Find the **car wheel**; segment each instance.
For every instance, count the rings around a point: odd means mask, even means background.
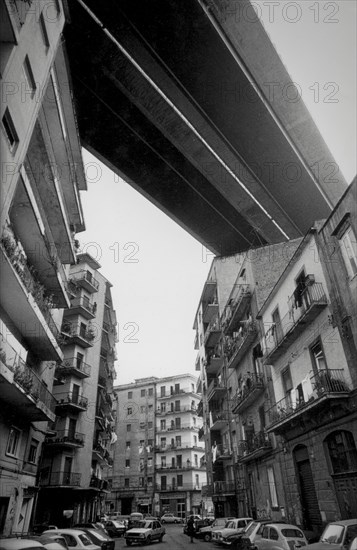
[[[151,536],[149,535],[146,540],[146,544],[148,545],[151,544]]]
[[[163,542],[163,536],[165,535],[160,535],[159,540],[160,543]]]
[[[204,541],[206,542],[210,542],[212,537],[210,533],[206,533],[203,538]]]
[[[161,523],[164,524],[166,523],[165,520],[162,520]]]

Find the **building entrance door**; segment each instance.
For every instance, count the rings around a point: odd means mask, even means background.
[[[322,522],[315,487],[307,446],[301,445],[294,450],[294,455],[299,485],[301,505],[303,518],[303,523],[305,528],[315,531],[320,531]]]

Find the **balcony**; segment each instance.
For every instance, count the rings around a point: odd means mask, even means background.
[[[216,317],[217,315],[219,310],[218,309],[218,302],[216,296],[215,296],[204,306],[203,310],[203,314],[202,319],[204,323],[210,323],[215,315]]]
[[[250,284],[237,284],[232,292],[232,296],[225,307],[223,311],[221,319],[222,325],[222,329],[226,335],[230,335],[236,330],[243,315],[251,298],[250,288]]]
[[[101,443],[97,442],[93,447],[92,452],[93,458],[99,462],[103,465],[108,465],[111,460],[110,461],[111,458],[109,452]]]
[[[99,283],[88,270],[84,270],[79,272],[71,274],[70,279],[74,284],[76,286],[81,287],[89,293],[93,293],[97,292],[99,287]]]
[[[62,410],[70,410],[74,412],[81,412],[87,410],[88,404],[88,399],[80,395],[75,392],[65,392],[56,394],[57,403],[56,406],[56,412],[60,412]]]
[[[290,429],[298,422],[313,422],[316,415],[321,413],[326,416],[326,420],[330,419],[328,414],[332,414],[332,406],[335,400],[338,405],[339,399],[347,397],[350,391],[349,386],[344,377],[344,373],[343,369],[332,369],[318,372],[310,378],[311,389],[299,397],[292,392],[272,406],[267,412],[268,414],[269,424],[266,429],[267,432],[282,433]],[[321,416],[320,423],[325,419]]]
[[[57,365],[57,369],[58,373],[62,376],[68,374],[76,376],[78,378],[85,378],[90,376],[91,366],[86,363],[79,358],[75,357],[70,358],[64,358],[62,362]]]
[[[92,326],[88,327],[82,324],[70,323],[68,321],[64,321],[62,325],[61,332],[66,344],[76,344],[84,348],[93,347],[93,342],[96,338],[96,334]]]
[[[249,320],[244,321],[246,322],[241,322],[241,325],[236,336],[234,337],[225,337],[224,350],[228,360],[228,368],[235,368],[248,350],[255,339],[257,334],[257,328],[255,322]]]
[[[222,481],[214,481],[213,483],[213,487],[212,496],[221,495],[234,495],[235,493],[235,486],[234,482]]]
[[[165,465],[161,464],[156,464],[155,469],[155,470],[160,472],[161,473],[165,473],[165,472],[169,473],[175,471],[182,471],[201,470],[205,470],[206,466],[199,465],[198,463],[194,464],[190,463],[188,464],[184,463],[186,464]]]
[[[211,411],[210,416],[210,430],[213,431],[219,431],[228,426],[228,415],[225,413],[212,413]]]
[[[96,316],[96,311],[97,305],[96,303],[92,304],[89,301],[85,296],[79,296],[81,297],[76,297],[71,300],[71,305],[69,309],[64,311],[66,315],[80,315],[87,320],[92,319]]]
[[[60,430],[56,431],[56,436],[51,438],[46,438],[45,443],[47,447],[59,447],[76,448],[83,447],[85,442],[85,434],[77,432],[74,432],[68,429],[64,430]]]
[[[252,435],[252,437],[246,440],[240,441],[238,448],[238,461],[241,463],[245,463],[255,459],[260,458],[268,454],[272,451],[272,445],[269,434],[263,431],[261,431]]]
[[[223,461],[228,460],[232,458],[232,450],[228,447],[221,445],[223,444],[219,444],[214,447],[213,446],[212,454],[214,457],[215,461]]]
[[[60,488],[69,487],[79,487],[81,480],[81,473],[70,473],[62,471],[51,472],[49,468],[46,468],[40,471],[39,484],[42,487],[62,487]]]
[[[241,389],[237,393],[232,399],[232,412],[236,414],[243,412],[247,408],[253,403],[255,402],[256,398],[264,392],[264,384],[263,375],[250,373],[245,375],[242,381]]]
[[[197,415],[201,417],[203,416],[203,402],[204,401],[200,400],[197,406]]]
[[[35,352],[40,360],[61,360],[63,356],[57,340],[60,336],[58,329],[52,317],[51,310],[54,306],[50,297],[45,294],[44,286],[34,277],[33,273],[21,259],[15,250],[8,245],[4,245],[4,238],[0,247],[0,263],[1,273],[0,300],[3,308],[9,315],[14,326],[27,343],[29,348]]]
[[[165,409],[166,410],[159,408],[158,407],[156,415],[159,416],[176,415],[180,413],[190,413],[196,416],[198,408],[196,407],[186,406],[182,406],[182,404],[179,408],[175,407],[170,408],[169,410]]]
[[[218,343],[221,336],[221,328],[220,321],[218,315],[212,319],[207,328],[204,337],[204,343],[206,348],[214,348]]]
[[[216,379],[215,379],[210,382],[207,392],[207,397],[208,401],[216,399],[219,399],[223,398],[226,394],[226,388],[223,383]]]
[[[90,486],[91,488],[96,489],[100,491],[110,492],[111,491],[111,487],[110,483],[106,480],[101,479],[96,476],[92,475],[90,482]]]
[[[265,362],[272,362],[278,359],[299,336],[314,320],[327,305],[328,303],[322,284],[313,282],[306,286],[299,296],[295,297],[295,292],[289,299],[289,312],[283,317],[278,325],[274,324],[271,326],[265,335],[266,343],[268,349],[264,358]],[[313,274],[306,277],[308,281],[314,281]]]
[[[174,484],[166,485],[155,484],[155,491],[158,492],[170,492],[191,491],[201,491],[202,484],[186,483],[185,483],[181,485]]]
[[[0,367],[1,401],[14,407],[30,421],[55,421],[55,407],[56,401],[55,397],[51,394],[42,380],[30,367],[25,361],[21,359],[15,351],[1,335],[0,352]]]
[[[217,375],[220,370],[223,364],[224,360],[224,356],[220,352],[217,345],[215,349],[211,350],[208,352],[205,366],[207,374],[208,375]]]

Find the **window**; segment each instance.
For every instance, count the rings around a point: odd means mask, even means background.
[[[166,428],[166,420],[164,419],[163,418],[160,422],[160,428],[161,430],[165,430]]]
[[[128,393],[128,399],[130,399],[130,401],[133,397],[133,393],[134,392],[130,391]]]
[[[143,458],[140,458],[139,465],[140,472],[141,471],[145,470],[144,469],[144,465],[145,463]]]
[[[26,88],[24,91],[24,96],[25,98],[28,92],[32,98],[33,97],[36,89],[36,85],[33,74],[30,62],[28,56],[26,55],[24,59],[23,68],[23,70],[25,78]]]
[[[145,397],[145,393],[146,393],[144,388],[143,390],[142,388],[141,393],[141,397]]]
[[[286,367],[282,372],[282,376],[281,374],[283,388],[285,397],[287,401],[287,404],[291,404],[291,397],[290,397],[293,387],[290,369],[290,367]]]
[[[148,405],[148,410],[151,411],[153,411],[153,405],[151,404]]]
[[[269,538],[272,540],[277,540],[279,539],[279,535],[277,531],[275,531],[277,530],[271,527],[269,533]]]
[[[39,446],[39,441],[33,438],[32,437],[29,449],[28,458],[28,462],[35,464],[37,459],[37,454]]]
[[[180,401],[178,400],[179,401],[175,401],[175,411],[180,411]]]
[[[181,418],[175,418],[175,425],[176,429],[180,429],[181,427]]]
[[[149,388],[148,393],[149,396],[153,396],[153,388]]]
[[[322,346],[320,340],[310,347],[311,358],[312,356],[313,368],[315,374],[316,374],[323,370],[327,370],[327,366]]]
[[[139,446],[142,447],[144,446],[145,442],[145,440],[140,440],[139,442]]]
[[[166,446],[166,438],[161,438],[160,440],[160,444],[161,448],[165,448]]]
[[[153,423],[154,422],[150,421],[148,423],[148,429],[152,429],[153,427]]]
[[[21,431],[14,427],[13,426],[10,430],[7,444],[6,453],[7,454],[13,456],[17,456],[19,445],[21,435]]]
[[[141,429],[145,429],[145,422],[140,422],[140,426],[139,424],[140,428]]]
[[[130,467],[130,459],[126,459],[125,462],[125,467],[128,468]]]
[[[160,393],[161,397],[165,396],[166,388],[167,387],[163,386],[160,388]]]
[[[166,411],[166,405],[165,403],[161,403],[160,409],[161,413],[167,412]]]
[[[126,488],[130,487],[130,480],[129,478],[125,478],[124,481],[124,485]]]
[[[197,446],[197,442],[198,440],[196,435],[193,436],[194,446]]]
[[[347,271],[350,278],[354,277],[357,273],[357,242],[352,227],[348,225],[341,233],[339,237],[339,242],[342,254]]]
[[[132,415],[133,411],[132,407],[128,407],[127,410],[127,415],[129,415],[127,416]]]
[[[176,436],[176,445],[177,447],[181,447],[181,436]]]
[[[153,465],[153,458],[151,457],[150,456],[147,460],[148,469],[149,467],[150,469]]]
[[[126,448],[129,449],[130,449],[131,443],[130,441],[126,441]]]
[[[175,384],[175,394],[180,393],[180,384]]]
[[[9,146],[11,152],[15,151],[18,144],[19,140],[13,121],[8,108],[6,108],[4,114],[2,118],[2,124]]]
[[[166,476],[161,476],[161,490],[166,490],[167,486],[167,480]]]
[[[199,486],[199,476],[197,473],[195,476],[195,485],[197,489]]]
[[[140,409],[140,411],[141,413],[145,413],[145,406],[141,406]]]
[[[357,450],[352,433],[348,431],[337,431],[330,434],[325,440],[325,444],[329,457],[333,474],[338,474],[350,472],[357,470]]]
[[[274,471],[272,467],[267,467],[267,471],[269,490],[272,508],[278,508],[278,502],[275,482]]]
[[[46,50],[48,49],[50,45],[48,35],[44,18],[43,13],[41,13],[39,18],[39,22],[41,34],[43,41],[44,44],[46,48]]]
[[[127,424],[127,432],[131,432],[131,424]]]
[[[147,479],[147,481],[148,485],[152,485],[153,483],[153,479],[150,475]]]
[[[161,456],[161,465],[162,469],[164,467],[166,467],[166,456],[164,455],[165,456]]]
[[[152,447],[153,445],[153,439],[148,439],[148,445]]]
[[[144,479],[143,477],[139,477],[139,487],[143,487],[144,485]]]
[[[197,466],[198,466],[198,455],[196,454],[194,454],[194,465]]]

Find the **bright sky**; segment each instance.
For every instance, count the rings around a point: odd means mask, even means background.
[[[84,159],[88,181],[88,192],[81,193],[87,230],[78,236],[83,249],[95,256],[102,266],[101,271],[113,285],[112,294],[118,320],[119,340],[116,385],[131,382],[136,378],[152,375],[160,377],[189,372],[195,374],[194,367],[197,352],[193,349],[194,335],[192,325],[200,296],[213,256],[188,234],[148,201],[84,150]],[[280,6],[273,6],[276,2],[259,0],[253,3],[292,78],[301,91],[303,98],[348,182],[356,175],[355,155],[356,149],[356,1],[351,0],[282,2]]]

